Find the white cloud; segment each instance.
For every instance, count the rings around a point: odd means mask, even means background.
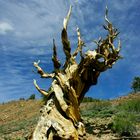
[[[15,0],[13,1],[8,0],[6,1],[0,1],[0,20],[7,22],[7,23],[11,22],[13,26],[13,27],[9,25],[10,26],[6,25],[7,28],[1,29],[1,34],[4,33],[2,34],[9,33],[7,32],[13,30],[14,26],[14,32],[11,33],[13,34],[8,34],[3,38],[0,39],[0,44],[4,45],[2,46],[7,46],[7,51],[10,50],[14,50],[15,52],[22,51],[26,52],[27,53],[31,53],[31,55],[38,54],[39,48],[48,50],[47,52],[51,51],[53,37],[58,42],[57,45],[60,45],[61,30],[63,25],[63,19],[65,16],[69,8],[69,5],[67,1],[63,0],[59,0],[59,4],[57,0],[44,0],[38,1],[38,0],[22,1]],[[29,47],[31,47],[34,46],[34,49]],[[43,54],[43,52],[40,53]]]
[[[11,31],[15,30],[14,29],[11,24],[10,24],[6,22],[0,22],[0,34],[4,35]]]

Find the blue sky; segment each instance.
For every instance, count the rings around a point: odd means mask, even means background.
[[[33,61],[41,60],[41,65],[46,71],[51,72],[53,69],[51,60],[52,50],[52,40],[55,38],[59,53],[59,57],[63,62],[64,58],[60,37],[60,33],[62,28],[63,19],[68,11],[70,4],[73,5],[73,9],[71,18],[68,29],[69,33],[69,40],[70,38],[73,49],[76,44],[77,39],[76,32],[76,26],[80,28],[83,39],[87,45],[85,51],[89,49],[95,49],[95,44],[91,41],[101,36],[105,36],[106,33],[101,26],[104,24],[104,12],[107,4],[109,11],[109,18],[120,31],[120,37],[122,44],[122,49],[121,54],[125,58],[116,63],[113,68],[101,74],[97,86],[93,86],[86,95],[96,98],[105,99],[109,99],[128,94],[131,90],[131,83],[134,76],[140,76],[140,38],[140,1],[138,0],[74,0],[4,0],[0,0],[0,102],[4,102],[20,98],[21,97],[28,98],[31,94],[35,93],[38,98],[41,94],[37,92],[33,85],[33,79],[37,80],[40,87],[48,89],[51,83],[51,80],[40,79],[39,75],[33,72],[34,69],[32,65]]]

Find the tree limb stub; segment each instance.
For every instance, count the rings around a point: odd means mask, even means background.
[[[72,6],[70,6],[68,13],[66,17],[67,18],[64,18],[63,23],[63,27],[66,31],[67,30],[67,26],[69,21],[72,10]]]
[[[77,48],[73,54],[72,56],[74,59],[77,55],[79,51],[80,52],[80,56],[83,57],[82,51],[82,47],[86,45],[85,44],[81,38],[81,35],[80,30],[77,26],[77,31],[78,43]]]
[[[49,93],[46,91],[42,89],[40,89],[40,88],[37,84],[36,80],[34,78],[34,81],[33,81],[36,88],[40,93],[46,96],[49,96]]]
[[[41,62],[40,61],[32,63],[34,64],[34,67],[36,67],[39,74],[40,74],[41,78],[53,78],[54,77],[54,73],[50,74],[44,72],[40,66],[38,64]]]

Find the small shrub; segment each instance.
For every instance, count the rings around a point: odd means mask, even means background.
[[[32,118],[21,120],[15,121],[13,120],[12,122],[1,125],[0,126],[0,139],[2,135],[4,138],[5,136],[5,140],[16,140],[12,138],[7,137],[9,136],[7,135],[17,132],[15,131],[20,132],[20,131],[28,133],[30,129],[31,125],[33,128],[36,124],[38,120],[38,116],[34,115],[36,116],[33,116]],[[24,140],[26,139],[20,138],[20,140]]]
[[[110,117],[118,112],[118,110],[114,107],[111,106],[98,112],[99,113],[95,116],[102,118]]]
[[[29,98],[29,100],[35,100],[35,94],[32,94]]]
[[[140,91],[140,77],[134,77],[131,88],[133,89],[135,93],[139,91]]]
[[[107,101],[96,101],[98,102],[94,102],[90,107],[89,110],[99,111],[107,109],[111,107],[111,103]]]
[[[125,112],[121,112],[121,113],[116,115],[113,122],[112,128],[113,132],[117,133],[121,136],[133,136],[134,134],[135,131],[136,133],[136,129],[134,121],[134,116],[131,114]]]
[[[23,100],[24,102],[25,98],[21,98],[23,97],[20,98],[18,99],[22,101]]]
[[[89,117],[99,117],[103,118],[106,117],[110,117],[116,112],[115,108],[113,108],[110,102],[106,101],[97,101],[95,102],[94,102],[87,108],[83,110],[81,108],[81,112],[82,116]]]
[[[140,113],[140,99],[132,99],[134,100],[130,100],[124,103],[123,103],[120,105],[119,106],[120,109],[126,111],[136,113]]]
[[[99,99],[95,99],[91,97],[84,97],[82,102],[84,103],[85,102],[96,102],[101,101]]]

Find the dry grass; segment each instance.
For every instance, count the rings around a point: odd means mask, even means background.
[[[25,101],[19,100],[21,101],[12,101],[7,103],[1,104],[0,105],[0,140],[25,140],[24,137],[32,132],[37,122],[39,114],[39,111],[43,103],[41,100],[31,100]],[[132,99],[140,99],[140,93],[138,94],[131,94],[127,96],[122,97],[114,100],[108,101],[99,101],[97,100],[93,102],[86,103],[82,103],[80,107],[83,111],[87,110],[90,114],[90,110],[93,111],[91,110],[97,111],[99,107],[100,113],[100,115],[98,112],[98,116],[105,115],[109,112],[104,112],[104,107],[109,108],[107,107],[114,106],[115,106],[123,103]],[[91,126],[91,128],[95,127],[94,120],[96,120],[94,113],[92,118],[89,116],[93,126]],[[99,118],[103,120],[105,119],[106,121],[106,118],[101,117]]]
[[[0,105],[0,140],[3,139],[15,139],[18,137],[23,137],[26,135],[27,135],[33,130],[36,123],[38,119],[40,107],[41,107],[42,103],[40,100],[30,100],[26,101],[13,101],[3,104]]]

